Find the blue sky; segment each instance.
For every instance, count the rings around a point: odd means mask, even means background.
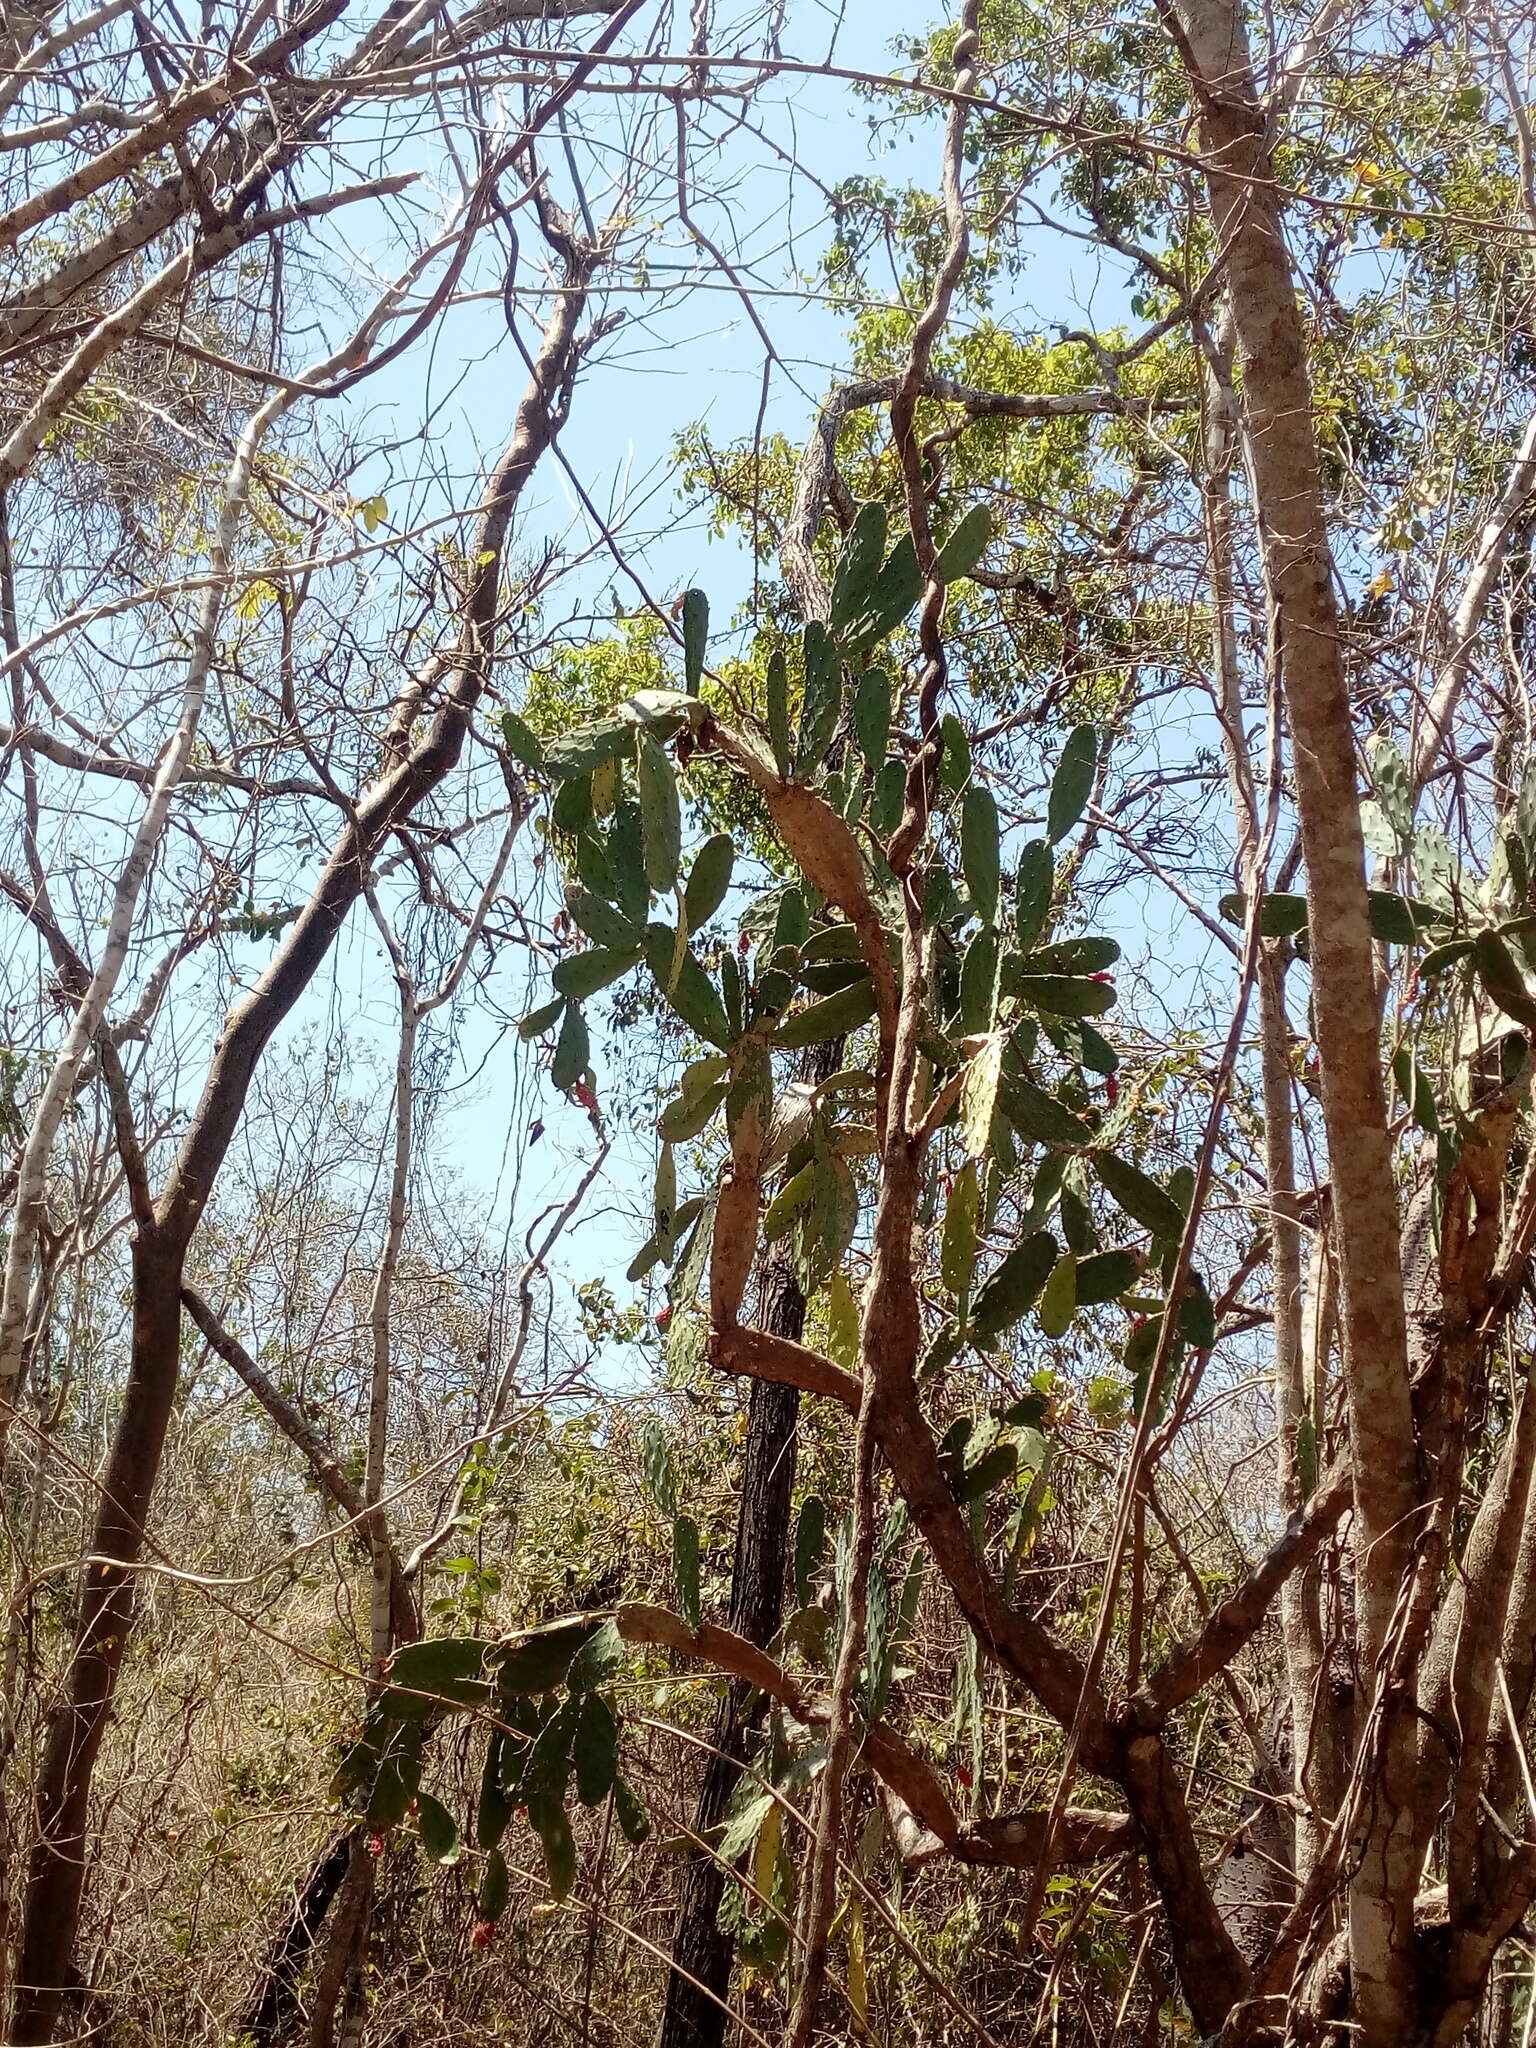
[[[587,366],[561,446],[564,458],[602,514],[641,536],[634,555],[649,591],[664,605],[692,583],[707,590],[719,626],[750,596],[752,569],[743,546],[710,536],[705,508],[686,509],[673,470],[677,434],[701,420],[719,445],[751,436],[761,400],[764,347],[735,290],[679,229],[664,185],[655,191],[660,227],[642,240],[646,275],[620,270],[608,303],[627,317]],[[708,181],[725,199],[695,193],[694,214],[748,282],[776,352],[764,424],[798,442],[847,358],[843,318],[819,299],[814,272],[828,239],[823,187],[858,174],[934,186],[941,126],[938,114],[897,132],[844,81],[796,77],[769,84],[750,109],[754,124],[813,175],[793,173],[761,138],[739,128],[714,156]],[[443,1166],[486,1204],[487,1227],[498,1240],[510,1222],[515,1244],[534,1215],[569,1190],[594,1142],[587,1120],[535,1080],[530,1052],[483,1010],[464,1020],[438,1126]],[[410,436],[432,418],[431,476],[412,447],[358,474],[356,495],[378,488],[401,524],[442,502],[440,477],[469,475],[495,450],[525,377],[497,299],[458,308],[428,345],[365,387],[371,441]],[[1123,276],[1082,245],[1039,234],[1010,309],[1025,328],[1108,323],[1125,316]],[[573,555],[598,545],[589,565],[559,587],[553,606],[606,612],[610,589],[631,605],[636,593],[612,568],[567,473],[547,458],[520,507],[516,547],[526,555],[546,542]],[[572,1280],[604,1274],[624,1299],[623,1270],[638,1240],[628,1210],[648,1201],[652,1147],[647,1135],[619,1137],[587,1222],[563,1244],[558,1264]],[[878,6],[858,0],[842,15],[807,6],[788,18],[784,52],[860,68],[891,69],[893,42],[919,34],[935,16],[913,0]],[[393,1035],[394,993],[376,934],[359,918],[339,948],[337,1004],[355,1037],[387,1061]],[[511,956],[490,989],[504,1017],[544,998],[540,971]],[[536,842],[525,835],[513,887],[532,882],[526,863]],[[594,1033],[600,1088],[610,1048]],[[536,1146],[525,1141],[534,1116],[546,1127]],[[669,47],[688,47],[684,20]]]

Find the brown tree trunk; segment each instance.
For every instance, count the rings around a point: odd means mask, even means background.
[[[92,1777],[132,1619],[135,1570],[178,1382],[181,1251],[153,1227],[137,1232],[132,1257],[134,1300],[131,1367],[121,1417],[102,1483],[101,1503],[85,1568],[80,1624],[68,1692],[51,1717],[40,1774],[37,1838],[30,1859],[9,2042],[18,2048],[49,2042],[68,1974],[86,1864],[86,1824]]]
[[[1258,100],[1243,13],[1236,0],[1180,0],[1172,26],[1196,100],[1212,218],[1226,262],[1262,548],[1277,615],[1285,706],[1292,730],[1299,817],[1307,874],[1314,1001],[1339,1262],[1341,1319],[1354,1481],[1356,1579],[1362,1668],[1382,1676],[1398,1651],[1393,1626],[1421,1527],[1397,1207],[1382,1068],[1355,749],[1312,413],[1306,347],[1273,167],[1267,113]],[[1412,1839],[1414,1735],[1400,1687],[1386,1683],[1367,1767],[1374,1781],[1357,1838],[1349,1900],[1351,1982],[1362,2048],[1396,2048],[1412,2036],[1417,2000],[1413,1904],[1418,1874]]]

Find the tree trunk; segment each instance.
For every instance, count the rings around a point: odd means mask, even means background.
[[[182,1246],[171,1246],[153,1225],[136,1233],[132,1256],[134,1299],[131,1365],[122,1413],[102,1484],[101,1502],[85,1570],[80,1627],[68,1689],[51,1717],[39,1778],[38,1833],[29,1862],[26,1903],[9,2041],[13,2048],[31,2048],[50,2041],[71,1960],[86,1866],[86,1823],[93,1769],[104,1733],[132,1617],[134,1573],[178,1383]]]
[[[787,1568],[800,1396],[795,1389],[756,1380],[750,1392],[728,1626],[758,1645],[767,1645],[779,1627]],[[727,1877],[717,1857],[696,1849],[687,1858],[658,2048],[722,2048],[728,2018],[727,2001],[734,1943],[716,1920]],[[702,1836],[719,1824],[744,1762],[751,1719],[743,1712],[748,1688],[733,1682],[717,1711],[711,1737],[713,1747],[695,1814],[693,1832]],[[772,1264],[765,1275],[763,1326],[776,1335],[798,1342],[803,1332],[805,1301],[786,1259]]]
[[[1395,2048],[1412,2034],[1418,2006],[1416,1977],[1413,1731],[1402,1692],[1387,1669],[1402,1653],[1393,1629],[1412,1563],[1419,1504],[1396,1193],[1384,1087],[1353,727],[1340,641],[1304,337],[1272,160],[1267,115],[1258,100],[1243,11],[1237,0],[1179,0],[1175,32],[1197,105],[1212,221],[1227,263],[1229,297],[1242,360],[1242,398],[1266,576],[1276,609],[1284,701],[1292,732],[1298,810],[1307,875],[1314,1003],[1340,1276],[1340,1307],[1354,1487],[1354,1538],[1361,1669],[1384,1676],[1374,1753],[1366,1765],[1374,1781],[1355,1843],[1349,1901],[1351,1991],[1363,2048]]]
[[[730,1629],[765,1647],[780,1626],[788,1567],[792,1499],[796,1469],[799,1393],[794,1389],[758,1379],[750,1391],[728,1621]],[[727,2001],[734,1946],[732,1937],[718,1927],[718,1913],[727,1878],[718,1860],[707,1851],[695,1850],[687,1858],[658,2048],[722,2048],[728,2017]],[[747,1688],[733,1683],[719,1707],[711,1734],[712,1749],[694,1818],[694,1833],[702,1837],[719,1824],[741,1771],[751,1719],[743,1714]],[[764,1271],[760,1325],[774,1335],[796,1342],[802,1339],[806,1303],[786,1253],[773,1258]],[[799,1079],[815,1084],[828,1079],[841,1062],[842,1040],[811,1048],[801,1063]]]
[[[298,2016],[297,1984],[314,1946],[325,1917],[349,1867],[356,1830],[350,1830],[334,1840],[319,1857],[304,1888],[295,1898],[286,1924],[275,1942],[236,2025],[237,2037],[250,2040],[254,2048],[273,2048],[289,2035]]]

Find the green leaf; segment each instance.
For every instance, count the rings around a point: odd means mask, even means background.
[[[566,1093],[587,1073],[590,1063],[590,1046],[587,1028],[582,1013],[575,1003],[568,1003],[556,1046],[551,1071],[553,1086]]]
[[[707,714],[698,697],[690,692],[648,687],[634,690],[620,707],[621,715],[633,726],[652,727],[658,738],[669,738],[686,725],[696,730]]]
[[[653,1418],[646,1421],[641,1434],[641,1469],[647,1488],[661,1513],[669,1517],[676,1515],[678,1500],[678,1483],[675,1464],[669,1440],[661,1426]]]
[[[1040,1018],[1040,1027],[1051,1044],[1064,1058],[1101,1076],[1113,1075],[1118,1069],[1119,1059],[1114,1047],[1093,1027],[1083,1020],[1069,1021],[1043,1014]]]
[[[723,1863],[732,1864],[745,1855],[756,1839],[763,1822],[774,1809],[775,1803],[772,1793],[756,1793],[748,1796],[727,1822],[716,1852]]]
[[[691,1222],[693,1226],[668,1288],[669,1298],[674,1305],[693,1305],[697,1303],[712,1238],[715,1203],[712,1199],[702,1207],[696,1221],[690,1216],[695,1204],[692,1200],[682,1205],[678,1212],[675,1234],[680,1241]]]
[[[868,810],[868,820],[871,830],[879,837],[886,838],[897,828],[903,811],[907,768],[901,760],[889,760],[876,776]]]
[[[1305,895],[1283,892],[1268,892],[1259,901],[1259,932],[1266,938],[1293,936],[1306,926],[1308,917],[1307,901]],[[1222,896],[1218,906],[1223,919],[1240,927],[1246,922],[1246,897],[1238,891]]]
[[[855,736],[870,776],[877,777],[886,764],[892,711],[892,690],[889,675],[881,667],[871,667],[860,675],[854,690],[852,717]]]
[[[1088,976],[1110,969],[1119,959],[1121,950],[1117,942],[1106,937],[1085,936],[1059,941],[1033,952],[1025,959],[1021,972],[1031,976],[1043,975]]]
[[[565,1007],[564,998],[559,997],[529,1012],[521,1019],[517,1027],[520,1040],[527,1042],[544,1034],[557,1020]]]
[[[794,756],[795,776],[808,782],[823,765],[837,725],[841,704],[841,663],[837,648],[827,627],[817,619],[806,624],[804,635],[804,686],[800,726]]]
[[[720,958],[721,999],[730,1039],[733,1044],[746,1030],[745,1005],[745,993],[738,955],[733,951],[725,948]]]
[[[608,862],[614,885],[614,898],[623,914],[634,928],[644,927],[649,900],[649,889],[646,877],[641,811],[638,802],[627,799],[617,810],[607,843]]]
[[[807,1160],[780,1188],[768,1205],[763,1217],[762,1232],[765,1242],[773,1243],[792,1226],[799,1212],[813,1202],[816,1190],[814,1160]]]
[[[1394,892],[1368,891],[1368,909],[1371,932],[1375,938],[1396,945],[1415,944],[1424,928],[1433,925],[1443,926],[1448,921],[1443,914]]]
[[[1399,1094],[1415,1123],[1428,1134],[1438,1136],[1441,1127],[1432,1085],[1414,1060],[1410,1048],[1404,1044],[1396,1051],[1392,1063],[1392,1072]]]
[[[1070,733],[1064,747],[1050,788],[1047,811],[1047,837],[1052,845],[1059,843],[1081,819],[1091,794],[1097,765],[1099,741],[1098,728],[1081,724]]]
[[[579,1799],[585,1807],[597,1807],[608,1795],[616,1779],[619,1753],[619,1729],[611,1708],[599,1692],[587,1691],[581,1697],[572,1743],[571,1754]]]
[[[857,1029],[873,1016],[877,1005],[872,981],[866,979],[812,1004],[779,1024],[773,1035],[774,1045],[784,1049],[800,1049],[846,1035]]]
[[[497,1682],[502,1693],[536,1695],[551,1692],[561,1684],[577,1652],[602,1625],[599,1617],[589,1615],[565,1616],[507,1639],[496,1648]]]
[[[974,1281],[977,1253],[977,1226],[979,1210],[979,1183],[975,1161],[971,1158],[955,1177],[946,1205],[940,1240],[940,1276],[945,1287],[957,1297],[964,1297]]]
[[[960,1134],[965,1149],[972,1161],[986,1156],[990,1141],[993,1116],[998,1102],[1005,1042],[1000,1033],[991,1033],[978,1053],[969,1062],[962,1080],[960,1099]]]
[[[1116,1298],[1136,1283],[1140,1275],[1140,1263],[1132,1252],[1122,1249],[1115,1249],[1082,1259],[1078,1265],[1076,1275],[1076,1297],[1079,1308],[1095,1306]]]
[[[1023,1316],[1037,1298],[1056,1262],[1059,1247],[1050,1233],[1042,1230],[1028,1235],[1006,1255],[978,1290],[970,1318],[970,1332],[977,1345],[986,1350]]]
[[[987,506],[976,505],[966,512],[939,549],[935,566],[936,578],[947,585],[970,574],[980,561],[992,537],[992,518]]]
[[[1049,914],[1055,879],[1054,860],[1049,845],[1040,839],[1026,844],[1021,853],[1015,884],[1015,930],[1019,946],[1027,954],[1036,944]]]
[[[678,951],[678,933],[671,927],[655,921],[646,928],[646,956],[654,979],[678,1015],[700,1037],[724,1049],[730,1042],[729,1027],[719,995],[701,965],[685,943]]]
[[[966,788],[971,780],[972,766],[969,738],[960,719],[953,712],[945,712],[941,721],[942,752],[940,774],[943,785],[957,795]]]
[[[503,711],[499,721],[504,743],[509,753],[524,766],[534,770],[541,770],[545,764],[545,751],[542,743],[523,719],[515,712]]]
[[[802,968],[799,978],[805,987],[818,994],[831,994],[870,978],[868,968],[863,958],[851,960],[835,960],[811,962]]]
[[[708,636],[709,608],[707,596],[701,590],[690,588],[684,594],[681,607],[684,654],[685,687],[688,693],[696,695],[702,679]]]
[[[445,1866],[454,1864],[459,1860],[462,1850],[457,1823],[444,1805],[429,1793],[417,1792],[415,1818],[417,1830],[424,1852],[430,1860]]]
[[[404,1767],[404,1760],[396,1756],[383,1760],[374,1778],[365,1812],[367,1825],[375,1831],[383,1831],[396,1826],[405,1819],[414,1791],[414,1779],[419,1773],[419,1760],[415,1761],[414,1771]]]
[[[501,1785],[501,1765],[507,1738],[499,1731],[493,1731],[488,1744],[476,1809],[475,1838],[478,1847],[494,1851],[502,1837],[511,1815],[511,1803]]]
[[[677,1186],[675,1161],[671,1145],[664,1142],[659,1156],[654,1185],[654,1213],[657,1239],[661,1247],[661,1256],[669,1265],[674,1250],[677,1203]]]
[[[1079,1171],[1069,1175],[1064,1175],[1059,1198],[1059,1212],[1064,1234],[1071,1250],[1080,1255],[1091,1253],[1096,1247],[1097,1239],[1094,1218],[1084,1190],[1076,1184],[1080,1176]],[[1074,1161],[1074,1168],[1080,1168],[1080,1162]]]
[[[653,1235],[635,1256],[626,1272],[626,1278],[633,1283],[641,1280],[663,1257],[663,1248],[658,1237]],[[697,1196],[686,1200],[677,1208],[673,1233],[674,1238],[679,1238],[699,1216],[705,1206],[705,1197]]]
[[[815,1598],[817,1577],[822,1569],[826,1551],[826,1513],[823,1501],[817,1495],[809,1495],[802,1504],[797,1517],[794,1544],[794,1576],[797,1604],[801,1607],[808,1607]]]
[[[549,1891],[553,1899],[560,1901],[567,1897],[574,1886],[577,1872],[577,1858],[574,1838],[561,1800],[547,1795],[528,1800],[528,1817],[543,1846]]]
[[[672,1545],[672,1565],[674,1586],[679,1608],[690,1629],[698,1630],[701,1611],[700,1565],[700,1538],[697,1524],[691,1516],[679,1515],[674,1519]]]
[[[1094,1134],[1090,1127],[1062,1102],[1039,1087],[1026,1075],[1005,1073],[999,1093],[999,1105],[1008,1121],[1027,1140],[1056,1147],[1078,1149],[1091,1146]]]
[[[639,961],[641,952],[638,946],[632,949],[618,951],[603,947],[595,947],[560,961],[553,971],[552,981],[562,995],[579,1001],[589,997],[618,979]]]
[[[1131,1163],[1110,1152],[1100,1150],[1092,1154],[1094,1168],[1102,1185],[1125,1214],[1155,1237],[1174,1242],[1182,1238],[1186,1221],[1185,1213],[1169,1193],[1154,1180]]]
[[[962,869],[974,910],[984,924],[994,925],[997,917],[1000,870],[1000,840],[997,807],[990,790],[974,782],[966,791],[962,801],[960,836]]]
[[[805,891],[799,886],[788,886],[778,892],[777,908],[774,921],[773,949],[802,946],[808,939],[810,932],[810,914]]]
[[[1182,1341],[1193,1350],[1207,1350],[1216,1343],[1218,1331],[1215,1309],[1203,1280],[1198,1274],[1190,1272],[1180,1300],[1176,1328]]]
[[[622,1777],[616,1777],[613,1786],[613,1805],[622,1833],[632,1845],[638,1846],[647,1840],[651,1831],[649,1819],[638,1796]]]
[[[1058,1338],[1064,1335],[1074,1319],[1077,1306],[1076,1278],[1077,1274],[1077,1256],[1069,1250],[1057,1260],[1043,1288],[1037,1314],[1041,1330],[1047,1337]]]
[[[593,784],[591,774],[583,776],[575,776],[561,782],[556,791],[551,808],[551,822],[557,829],[580,837],[591,833],[594,822]]]
[[[1418,973],[1421,980],[1437,976],[1473,954],[1476,942],[1470,938],[1448,941],[1429,950],[1419,962]]]
[[[995,1020],[998,988],[999,936],[994,926],[986,925],[975,933],[965,951],[960,972],[959,1005],[961,1029],[966,1034],[991,1030]]]
[[[565,1699],[536,1726],[535,1740],[525,1754],[515,1794],[529,1805],[540,1799],[559,1801],[563,1798],[569,1774],[571,1744],[580,1710],[581,1700],[580,1696]]]
[[[807,1293],[819,1285],[837,1269],[852,1243],[858,1227],[859,1213],[858,1188],[848,1163],[839,1155],[818,1152],[816,1198],[811,1215],[802,1224],[803,1285]]]
[[[973,1464],[965,1467],[952,1488],[956,1500],[965,1503],[980,1498],[1013,1475],[1018,1463],[1018,1446],[1011,1442],[1002,1442],[995,1445]]]
[[[1513,820],[1515,830],[1525,851],[1528,868],[1536,870],[1536,761],[1527,765],[1522,777]]]
[[[1476,935],[1473,954],[1476,973],[1486,993],[1500,1010],[1528,1028],[1536,1029],[1536,1003],[1510,949],[1498,934],[1490,930],[1484,930]]]
[[[499,1849],[493,1846],[487,1858],[478,1895],[477,1914],[480,1919],[495,1924],[506,1910],[509,1897],[509,1877],[504,1857]]]
[[[729,836],[718,833],[705,842],[695,858],[685,890],[684,913],[689,932],[698,932],[718,910],[728,891],[734,864],[734,846]]]
[[[788,681],[786,660],[782,650],[775,650],[769,657],[766,678],[766,715],[771,747],[776,767],[781,778],[788,779],[792,771],[793,760],[788,703]]]
[[[633,924],[609,903],[589,890],[567,889],[566,905],[573,920],[596,945],[618,951],[640,948],[643,941],[643,929]]]
[[[567,1671],[567,1684],[572,1693],[590,1692],[613,1683],[625,1669],[628,1651],[615,1622],[611,1619],[604,1622],[576,1653]]]
[[[1406,849],[1413,839],[1413,808],[1411,787],[1407,764],[1395,743],[1385,733],[1378,733],[1367,743],[1366,754],[1372,782],[1372,791],[1382,815],[1396,838],[1399,849]]]
[[[904,619],[923,592],[923,579],[910,536],[904,534],[897,542],[873,582],[866,605],[842,628],[840,636],[847,654],[852,655],[885,636]]]
[[[1155,1318],[1131,1326],[1123,1354],[1123,1364],[1132,1381],[1132,1410],[1139,1418],[1145,1409],[1152,1391],[1151,1381],[1160,1339],[1160,1326]],[[1173,1376],[1165,1364],[1157,1394],[1156,1416],[1159,1420],[1171,1392]]]
[[[611,718],[580,725],[544,746],[542,767],[551,777],[562,780],[587,776],[605,763],[625,752],[632,740],[633,726],[625,719]]]
[[[939,1326],[925,1348],[919,1363],[917,1374],[919,1381],[926,1382],[946,1370],[958,1353],[963,1339],[963,1333],[958,1320],[949,1319]]]
[[[835,634],[867,610],[885,552],[888,519],[884,507],[877,500],[862,504],[840,551],[832,582],[828,619]]]
[[[729,1082],[722,1081],[700,1094],[677,1100],[668,1105],[658,1120],[658,1133],[670,1143],[689,1141],[699,1135],[708,1125],[729,1095]]]
[[[681,819],[680,802],[673,765],[663,746],[648,731],[641,731],[637,743],[637,776],[641,816],[645,874],[651,890],[662,895],[673,891],[678,878],[681,843]]]
[[[483,1687],[486,1643],[478,1638],[443,1637],[401,1646],[388,1661],[384,1673],[392,1688],[413,1695],[423,1695],[419,1711],[427,1714],[438,1701],[454,1704],[477,1704]],[[395,1703],[391,1693],[391,1712],[415,1718],[418,1710],[408,1699]]]
[[[1117,993],[1113,985],[1082,976],[1020,973],[1010,978],[1010,992],[1041,1012],[1073,1018],[1082,1018],[1102,1014],[1116,1005]]]

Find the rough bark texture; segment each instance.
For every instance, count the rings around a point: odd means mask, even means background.
[[[787,1579],[800,1395],[794,1387],[762,1379],[752,1382],[744,1447],[728,1626],[757,1646],[767,1646],[779,1628]],[[726,1878],[716,1858],[698,1851],[687,1858],[658,2048],[719,2048],[725,2036],[733,1941],[716,1923]],[[694,1832],[702,1837],[720,1821],[745,1759],[745,1741],[752,1722],[743,1714],[748,1687],[733,1683],[717,1711],[711,1737],[713,1747],[695,1815]],[[780,1255],[764,1266],[760,1311],[762,1327],[776,1337],[797,1344],[804,1333],[805,1299],[786,1256]],[[841,1062],[842,1039],[808,1049],[797,1078],[813,1085],[827,1080]]]
[[[1245,25],[1232,0],[1181,0],[1174,30],[1194,87],[1213,220],[1226,261],[1263,551],[1278,618],[1284,697],[1291,728],[1309,903],[1315,1013],[1340,1267],[1341,1314],[1355,1490],[1355,1544],[1362,1662],[1367,1674],[1390,1659],[1394,1618],[1413,1557],[1418,1502],[1397,1213],[1381,1060],[1354,741],[1317,458],[1304,338],[1270,157],[1266,116],[1257,99]],[[1372,1797],[1364,1803],[1349,1904],[1351,1977],[1363,2048],[1390,2048],[1407,2038],[1415,2004],[1413,1899],[1417,1874],[1411,1830],[1413,1740],[1401,1699],[1389,1689],[1377,1720]]]
[[[319,1857],[306,1884],[293,1901],[289,1916],[273,1947],[237,2023],[237,2036],[248,2039],[255,2048],[272,2048],[290,2034],[299,2015],[298,1983],[332,1902],[347,1872],[356,1831],[348,1831],[334,1840]]]
[[[792,1388],[756,1379],[750,1390],[728,1626],[757,1645],[767,1645],[779,1627],[786,1579],[800,1394]],[[697,1850],[687,1857],[659,2039],[660,2048],[720,2048],[726,2033],[733,1940],[717,1923],[727,1875],[714,1855]],[[719,1705],[711,1735],[712,1750],[694,1818],[694,1833],[703,1836],[720,1822],[744,1761],[750,1721],[744,1710],[749,1688],[734,1682]],[[803,1331],[805,1300],[787,1263],[776,1261],[765,1274],[763,1320],[771,1333],[797,1342]]]

